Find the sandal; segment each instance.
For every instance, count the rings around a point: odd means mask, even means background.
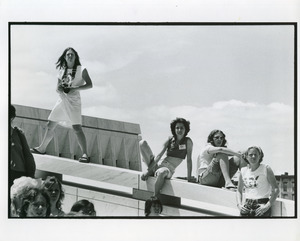
[[[85,155],[83,155],[80,159],[79,157],[79,162],[84,163],[89,163],[90,161],[90,157],[89,157]]]
[[[149,176],[148,171],[147,173],[143,173],[141,177],[142,182],[143,181],[146,181],[147,180]]]
[[[45,152],[41,152],[36,149],[36,148],[32,148],[30,149],[31,153],[43,155],[47,153]]]
[[[237,191],[237,187],[233,185],[229,185],[223,188],[224,189],[232,191]]]

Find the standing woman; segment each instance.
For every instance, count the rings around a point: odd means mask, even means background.
[[[92,82],[86,68],[82,66],[77,52],[71,47],[65,49],[63,53],[59,58],[56,64],[56,67],[59,71],[58,76],[57,91],[60,97],[50,114],[48,120],[46,132],[41,144],[37,147],[32,149],[32,153],[45,154],[46,148],[53,137],[55,127],[59,124],[65,127],[73,128],[77,137],[78,142],[83,154],[79,161],[87,163],[89,162],[89,158],[87,154],[87,149],[86,138],[82,129],[81,110],[81,99],[79,90],[83,90],[92,88]]]
[[[238,189],[236,194],[237,202],[237,206],[240,211],[241,216],[248,217],[254,217],[258,216],[269,217],[271,216],[271,207],[274,203],[279,193],[278,185],[274,174],[270,166],[261,163],[263,160],[264,154],[261,148],[257,146],[252,146],[247,149],[245,155],[246,159],[245,159],[248,164],[247,166],[242,168],[240,173],[238,185]]]

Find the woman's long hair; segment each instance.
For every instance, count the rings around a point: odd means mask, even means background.
[[[171,132],[174,138],[176,139],[176,135],[175,128],[177,123],[182,123],[185,127],[185,132],[184,137],[186,137],[190,130],[190,122],[183,118],[177,118],[170,123]]]
[[[73,51],[75,55],[75,59],[74,68],[77,68],[78,65],[81,65],[79,56],[77,52],[74,48],[70,47],[69,47],[67,48],[66,48],[56,63],[56,68],[58,69],[62,69],[67,67],[67,63],[65,59],[66,53],[70,50],[72,50]]]
[[[44,182],[42,186],[42,188],[44,188],[46,190],[50,189],[54,184],[58,184],[59,190],[60,188],[60,193],[59,198],[56,204],[56,208],[60,210],[62,210],[62,202],[65,196],[65,194],[62,188],[62,184],[61,183],[55,176],[48,176]]]
[[[211,131],[207,139],[207,143],[209,143],[214,146],[216,145],[214,145],[214,141],[213,139],[215,134],[219,133],[223,135],[224,138],[221,146],[223,147],[227,147],[227,143],[226,136],[223,132],[223,131],[216,129],[212,131]]]

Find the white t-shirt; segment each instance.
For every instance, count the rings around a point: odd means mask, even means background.
[[[248,166],[241,169],[241,173],[244,184],[245,190],[245,198],[252,199],[270,198],[272,188],[267,178],[267,166],[263,164],[259,164],[261,165],[254,171],[251,171],[251,170],[248,164]]]

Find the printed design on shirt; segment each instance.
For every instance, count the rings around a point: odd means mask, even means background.
[[[243,179],[245,187],[250,188],[256,188],[258,185],[258,181],[257,181],[259,177],[260,176],[254,177],[256,176],[250,176],[248,177],[244,177]]]

